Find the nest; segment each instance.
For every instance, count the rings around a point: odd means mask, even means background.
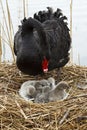
[[[87,89],[83,89],[76,87],[79,85],[87,85],[87,67],[71,66],[67,66],[62,69],[60,74],[59,76],[59,71],[56,69],[44,75],[32,76],[25,75],[20,72],[14,64],[13,65],[1,64],[0,67],[0,129],[3,130],[78,130],[86,130],[87,128]],[[69,91],[70,95],[69,96],[66,100],[53,102],[45,103],[39,103],[41,104],[31,102],[31,101],[28,102],[21,98],[18,93],[20,86],[24,81],[31,80],[35,79],[36,80],[45,78],[46,79],[49,77],[54,77],[57,83],[58,82],[62,80],[63,80],[69,83],[70,88]]]

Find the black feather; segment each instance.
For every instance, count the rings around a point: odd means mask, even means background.
[[[57,9],[54,13],[51,7],[47,7],[47,11],[39,11],[39,12],[34,14],[34,18],[30,18],[26,19],[26,18],[22,21],[22,25],[19,28],[19,29],[15,35],[14,40],[14,51],[17,57],[17,65],[19,69],[23,72],[27,74],[35,75],[43,73],[42,66],[42,62],[45,56],[47,60],[49,60],[48,70],[50,71],[51,70],[57,68],[63,67],[69,60],[69,52],[71,45],[71,40],[69,32],[69,29],[65,20],[67,20],[67,16],[63,16],[62,11],[59,9]]]

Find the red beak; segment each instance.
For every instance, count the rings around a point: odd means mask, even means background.
[[[45,56],[42,62],[42,68],[44,73],[48,72],[48,64],[49,62],[46,58]]]

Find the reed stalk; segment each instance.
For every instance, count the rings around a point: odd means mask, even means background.
[[[4,8],[1,0],[0,1],[1,7],[3,15],[4,20],[7,33],[8,37],[7,41],[9,42],[9,46],[11,49],[13,60],[14,62],[15,60],[15,58],[13,48],[13,40],[12,36],[14,31],[13,32],[13,28],[10,14],[8,3],[8,1],[6,0],[7,16],[7,20],[6,18]]]
[[[26,10],[25,5],[26,7],[25,2],[25,0],[23,0],[23,13],[25,18],[26,16]]]
[[[6,0],[6,10],[5,10],[3,5],[2,0],[0,0],[0,3],[2,11],[4,22],[4,26],[1,24],[0,24],[4,34],[3,37],[1,34],[0,37],[0,41],[1,43],[0,44],[4,44],[5,47],[5,44],[8,44],[11,50],[13,60],[15,63],[15,57],[13,47],[13,40],[14,36],[13,38],[14,34],[14,31],[11,17],[8,3],[8,0]],[[28,4],[28,1],[27,0],[23,0],[23,14],[25,18],[28,13],[28,6],[27,8]],[[1,48],[0,50],[0,58],[1,56]]]
[[[4,33],[4,38],[1,36],[0,35],[1,39],[2,39],[8,44],[9,44],[9,40],[7,35],[6,32],[6,31],[3,25],[0,23],[0,25]]]
[[[70,0],[70,35],[72,39],[72,12],[73,0]],[[73,62],[73,47],[71,46],[70,61],[72,64]]]
[[[23,0],[23,15],[24,17],[28,17],[28,0]]]
[[[78,52],[78,64],[80,67],[80,54]]]
[[[14,32],[12,27],[12,22],[10,13],[8,3],[8,1],[6,0],[7,13],[8,17],[8,22],[9,34],[9,43],[11,50],[14,62],[15,60],[15,59],[13,47],[13,40],[12,35],[15,35],[12,33]],[[12,32],[12,31],[13,31],[13,32]]]
[[[1,65],[1,61],[2,53],[2,47],[1,40],[1,36],[0,38],[0,63]],[[1,25],[0,27],[0,37],[1,35]]]

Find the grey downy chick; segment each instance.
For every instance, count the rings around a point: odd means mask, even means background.
[[[34,100],[34,96],[32,95],[35,95],[36,91],[35,87],[34,86],[36,82],[37,81],[27,81],[22,84],[20,89],[19,90],[19,95],[27,101],[32,100]]]
[[[50,84],[47,80],[43,79],[44,80],[41,80],[35,84],[36,92],[36,94],[34,102],[41,103],[49,102],[48,101],[47,95],[49,94],[47,94],[50,90]]]
[[[44,93],[48,91],[49,91],[50,87],[50,84],[47,80],[43,79],[44,80],[37,81],[34,86],[38,94],[39,93]]]
[[[49,92],[49,101],[53,101],[62,100],[66,99],[69,94],[65,91],[70,88],[69,87],[69,86],[67,82],[63,81],[62,81],[60,82],[59,82],[53,90]]]
[[[21,86],[20,90],[19,91],[19,95],[27,101],[31,100],[35,100],[33,99],[35,98],[37,94],[42,94],[45,90],[46,92],[48,88],[49,90],[49,86],[48,86],[49,84],[47,80],[43,79],[44,80],[37,80],[39,81],[33,80],[24,82]],[[45,87],[46,85],[47,87]]]
[[[41,82],[39,82],[38,86],[37,86],[36,91],[38,88],[41,88],[41,91],[39,91],[39,93],[38,92],[34,101],[38,103],[46,103],[49,102],[49,92],[55,88],[55,79],[51,77],[49,78],[48,78],[48,80],[45,81],[45,80],[41,80]],[[38,86],[41,86],[41,87],[38,87]],[[37,83],[36,84],[37,84]],[[40,89],[39,90],[40,90]]]
[[[39,93],[36,95],[36,97],[34,101],[36,103],[45,103],[49,102],[49,98],[48,93],[41,93],[43,94]]]
[[[54,89],[56,85],[55,84],[55,79],[51,77],[47,79],[49,80],[48,81],[50,85],[50,90]]]

